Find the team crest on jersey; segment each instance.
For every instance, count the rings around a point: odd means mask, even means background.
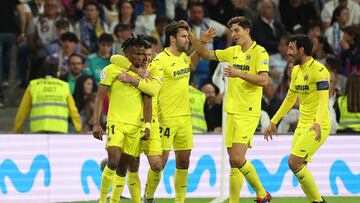
[[[101,80],[105,80],[106,77],[106,73],[107,74],[105,70],[102,70],[100,74],[100,78]]]
[[[248,62],[251,58],[251,56],[249,55],[248,56],[247,54],[246,59]]]
[[[308,79],[308,75],[305,75],[304,77],[304,81],[307,81]]]

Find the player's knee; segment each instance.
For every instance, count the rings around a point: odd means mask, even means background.
[[[155,172],[159,172],[162,171],[163,167],[162,162],[161,161],[158,161],[154,162],[151,166],[151,170]]]
[[[237,156],[232,156],[234,157],[230,157],[229,162],[230,162],[230,166],[233,168],[239,168],[245,163],[245,159],[242,158]]]
[[[296,161],[290,158],[288,161],[288,165],[290,169],[294,172],[298,170],[302,165],[302,163]]]
[[[178,160],[176,164],[176,168],[179,169],[188,169],[189,167],[189,162],[191,161],[187,160]]]
[[[108,169],[109,167],[111,170],[115,170],[119,164],[119,160],[118,160],[115,158],[109,158],[107,162]]]
[[[118,176],[125,177],[127,173],[127,169],[123,167],[118,167],[116,171],[116,173]]]

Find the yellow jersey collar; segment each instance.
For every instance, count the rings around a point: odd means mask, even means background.
[[[314,57],[310,57],[304,64],[300,65],[301,70],[302,69],[305,69],[311,66],[315,60],[315,59],[312,58]]]

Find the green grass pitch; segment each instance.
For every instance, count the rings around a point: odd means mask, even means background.
[[[360,197],[325,197],[326,201],[329,203],[360,203]],[[303,197],[297,197],[299,198],[294,197],[296,198],[273,198],[272,203],[308,203],[307,199]],[[214,199],[208,198],[193,198],[185,200],[185,203],[208,203],[212,201]],[[242,198],[241,200],[240,198],[240,203],[254,203],[254,198]],[[158,199],[157,198],[156,203],[173,203],[174,201],[175,200],[167,199]],[[88,201],[86,202],[75,202],[78,203],[97,203],[97,201]],[[121,200],[121,203],[131,203],[131,200]],[[228,203],[228,201],[223,202]]]

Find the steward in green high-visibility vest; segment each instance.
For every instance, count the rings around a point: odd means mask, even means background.
[[[204,106],[206,101],[206,96],[204,93],[197,89],[189,85],[189,92],[190,108],[192,115],[192,121],[193,133],[195,134],[206,133],[207,131],[207,126],[205,118],[204,110]]]
[[[337,102],[340,115],[339,123],[337,133],[360,133],[360,93],[359,89],[360,85],[360,73],[354,73],[349,76],[346,87],[345,95],[338,98]]]
[[[18,110],[16,117],[13,131],[17,133],[22,133],[22,125],[30,111],[30,132],[35,133],[68,133],[68,117],[70,116],[74,124],[76,133],[81,131],[81,120],[73,98],[70,92],[68,83],[56,78],[58,70],[58,65],[46,63],[41,68],[42,78],[31,80],[30,83],[25,92]]]

